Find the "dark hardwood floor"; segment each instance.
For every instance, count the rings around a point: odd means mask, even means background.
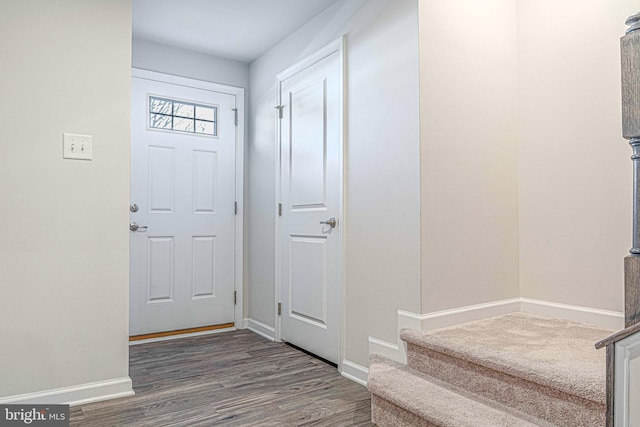
[[[249,331],[236,331],[197,337],[130,346],[130,372],[136,396],[79,406],[71,408],[71,426],[103,427],[130,426],[348,426],[354,425],[370,426],[370,395],[366,388],[343,377],[331,366],[284,344],[271,342]]]

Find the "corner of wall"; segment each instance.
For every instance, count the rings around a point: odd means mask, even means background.
[[[513,298],[424,314],[413,313],[401,310],[397,310],[397,338],[395,342],[390,342],[373,337],[369,337],[369,354],[377,354],[402,363],[407,363],[406,344],[400,339],[400,330],[405,329],[411,329],[425,332],[457,325],[464,323],[516,312],[523,312],[595,325],[602,328],[611,329],[620,329],[624,324],[624,313],[556,303],[523,298]]]

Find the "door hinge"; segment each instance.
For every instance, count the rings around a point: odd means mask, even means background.
[[[235,111],[234,112],[234,117],[235,115],[234,122],[235,125],[237,128],[238,124],[238,110],[239,109],[235,108],[231,110]]]
[[[281,316],[282,312],[282,305],[279,301],[277,311],[278,316]]]
[[[236,305],[237,303],[237,291],[234,291],[233,294],[233,304]]]
[[[279,203],[278,206],[278,216],[280,216],[281,218],[282,214],[282,203]]]
[[[283,112],[284,106],[282,105],[278,106],[277,106],[274,108],[278,110],[279,119],[282,119],[283,117]]]
[[[238,213],[238,202],[236,202],[238,201],[234,202],[234,215],[237,215]]]

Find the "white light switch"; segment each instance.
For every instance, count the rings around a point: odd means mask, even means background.
[[[63,159],[92,160],[92,135],[65,134],[63,136]]]

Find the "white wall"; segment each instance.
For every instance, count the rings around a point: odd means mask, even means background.
[[[52,2],[48,0],[3,0],[0,16],[0,80],[2,131],[0,138],[0,289],[0,398],[20,394],[128,377],[128,286],[129,102],[131,19],[131,0],[69,0]],[[93,162],[62,160],[62,136],[65,132],[93,135]]]
[[[517,175],[517,16],[515,0],[420,0],[420,79],[422,270],[422,313],[510,298],[518,297],[518,198]]]
[[[140,38],[134,36],[132,44],[132,67],[206,81],[233,86],[241,87],[247,89],[249,82],[249,65],[243,62],[215,56],[208,54],[175,47]]]
[[[368,365],[368,336],[396,342],[396,309],[418,312],[420,308],[419,178],[417,0],[343,0],[336,3],[251,64],[251,136],[249,174],[251,212],[249,217],[250,251],[249,314],[250,318],[274,326],[274,302],[275,126],[274,102],[276,74],[342,35],[347,34],[348,91],[346,161],[346,188],[348,196],[346,208],[345,264],[346,358],[361,365]]]
[[[520,281],[521,295],[525,297],[617,311],[623,311],[623,259],[631,245],[631,214],[632,188],[630,148],[621,136],[620,71],[619,39],[625,32],[624,19],[639,9],[638,0],[562,0],[518,0],[519,48],[519,141]]]

